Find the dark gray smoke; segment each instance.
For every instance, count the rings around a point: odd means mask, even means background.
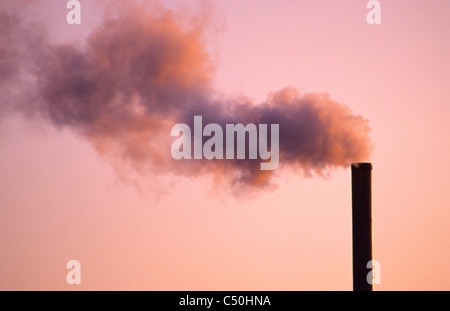
[[[280,124],[280,169],[299,169],[307,173],[315,172],[320,174],[332,168],[347,166],[352,162],[367,160],[371,150],[368,121],[360,116],[354,115],[348,107],[333,100],[326,94],[301,94],[294,89],[288,88],[275,93],[264,102],[259,104],[221,96],[211,88],[214,69],[204,44],[203,28],[197,24],[181,23],[173,12],[163,8],[150,11],[136,4],[133,8],[117,10],[122,13],[106,19],[100,27],[92,31],[84,46],[51,44],[41,25],[29,25],[20,18],[12,1],[7,0],[0,5],[0,85],[1,115],[12,111],[47,120],[58,127],[67,127],[81,134],[92,143],[98,152],[113,160],[116,165],[129,168],[138,173],[173,173],[191,176],[197,174],[213,174],[219,180],[229,180],[238,189],[254,189],[269,185],[271,177],[275,172],[260,170],[259,160],[208,160],[175,161],[170,154],[170,147],[175,138],[170,136],[172,126],[178,123],[192,124],[194,115],[202,115],[205,123]]]

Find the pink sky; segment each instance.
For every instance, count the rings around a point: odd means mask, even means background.
[[[57,130],[41,122],[12,117],[0,123],[0,241],[0,290],[21,289],[100,290],[104,289],[183,290],[352,290],[350,169],[335,169],[327,179],[316,176],[309,178],[284,171],[276,180],[278,189],[259,193],[251,198],[233,197],[228,189],[215,185],[208,176],[191,179],[177,176],[147,177],[140,180],[140,191],[128,183],[122,183],[111,165],[79,135],[67,130]],[[214,86],[219,92],[231,95],[242,94],[261,102],[269,93],[290,86],[309,92],[326,92],[370,121],[372,142],[374,256],[381,264],[381,283],[376,290],[450,290],[449,191],[449,139],[450,31],[450,3],[446,0],[421,1],[417,0],[382,1],[382,23],[374,26],[366,24],[365,0],[332,1],[266,0],[240,1],[212,0],[215,10],[208,36],[209,49],[216,63]],[[99,13],[92,1],[83,1],[83,21],[81,26],[68,26],[65,21],[66,8],[60,1],[46,0],[24,14],[49,22],[52,40],[63,42],[81,40],[98,21]],[[66,264],[70,259],[80,260],[82,284],[78,287],[66,284]],[[176,1],[162,2],[173,7]]]

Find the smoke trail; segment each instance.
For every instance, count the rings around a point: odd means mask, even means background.
[[[280,124],[280,167],[321,174],[334,167],[347,166],[352,162],[368,159],[371,149],[368,121],[352,113],[348,107],[333,100],[326,94],[301,94],[290,87],[273,94],[264,102],[259,104],[232,98],[223,98],[211,88],[214,67],[205,48],[202,23],[180,23],[176,14],[160,6],[150,11],[131,1],[114,3],[120,8],[114,16],[105,19],[101,26],[92,31],[84,46],[51,44],[42,28],[25,25],[9,0],[0,6],[0,97],[3,114],[9,110],[43,118],[58,127],[67,127],[81,134],[90,141],[99,153],[112,159],[118,167],[130,167],[134,172],[159,174],[170,173],[191,176],[198,174],[212,174],[218,179],[227,180],[238,189],[257,189],[269,185],[273,172],[259,170],[259,160],[174,161],[170,153],[170,147],[174,139],[170,135],[172,126],[178,123],[192,124],[194,115],[202,115],[205,123],[230,124]]]

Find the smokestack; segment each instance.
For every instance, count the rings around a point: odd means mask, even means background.
[[[352,163],[352,216],[353,270],[353,291],[373,291],[373,285],[367,281],[367,276],[370,271],[367,268],[368,262],[373,260],[372,237],[372,187],[371,183],[372,163]]]

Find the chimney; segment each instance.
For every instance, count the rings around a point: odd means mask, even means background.
[[[352,234],[353,256],[353,291],[373,291],[373,285],[368,283],[367,276],[370,271],[367,267],[368,262],[373,260],[372,237],[372,163],[353,163],[351,168],[352,172]]]

